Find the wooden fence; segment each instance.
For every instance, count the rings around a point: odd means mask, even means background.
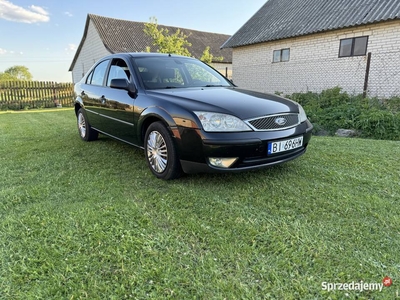
[[[0,110],[16,110],[36,108],[64,107],[73,106],[74,100],[74,92],[72,83],[59,83],[51,82],[29,81],[9,81],[5,82],[0,82]]]

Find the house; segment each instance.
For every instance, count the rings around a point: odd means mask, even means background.
[[[370,96],[387,97],[400,94],[400,0],[269,0],[231,37],[222,45],[222,49],[233,48],[233,80],[238,86],[264,92],[281,92],[285,94],[310,91],[318,92],[324,89],[339,86],[349,93],[359,94],[365,92]]]
[[[82,39],[69,69],[72,73],[72,82],[77,83],[95,62],[99,59],[107,55],[120,52],[142,52],[146,51],[146,47],[150,46],[151,51],[156,52],[156,47],[152,45],[152,39],[144,33],[145,23],[111,18],[92,14],[88,14]],[[210,53],[217,57],[223,57],[222,61],[214,61],[212,66],[224,75],[231,77],[232,59],[232,49],[220,49],[220,47],[229,37],[229,35],[205,32],[180,28],[181,31],[188,36],[187,40],[193,45],[188,49],[192,55],[197,58],[201,57],[206,47],[210,46]],[[170,33],[174,33],[179,29],[176,27],[158,25],[159,28],[164,28],[168,29]]]

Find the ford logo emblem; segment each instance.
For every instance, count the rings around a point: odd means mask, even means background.
[[[282,117],[279,117],[275,119],[275,123],[280,126],[281,126],[285,125],[287,121],[286,119]]]

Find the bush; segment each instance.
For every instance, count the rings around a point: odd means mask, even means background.
[[[386,110],[379,110],[375,108],[363,111],[357,120],[356,129],[361,130],[363,137],[367,137],[377,139],[400,140],[400,114],[398,113],[396,114]]]
[[[320,94],[310,92],[304,93],[295,93],[287,97],[300,103],[304,108],[310,120],[315,125],[314,133],[325,132],[333,134],[340,128],[349,129],[355,129],[360,132],[360,136],[377,139],[381,139],[400,140],[400,97],[394,97],[389,99],[367,98],[363,98],[362,95],[351,95],[342,91],[340,87],[336,87],[322,91]]]

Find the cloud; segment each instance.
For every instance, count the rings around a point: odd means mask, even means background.
[[[0,55],[6,54],[7,52],[7,50],[0,48]]]
[[[68,44],[68,50],[71,51],[76,51],[77,49],[77,45],[75,44],[70,43],[72,44]]]
[[[14,4],[9,1],[5,0],[0,0],[0,18],[10,21],[26,23],[47,22],[50,20],[49,13],[43,8],[38,6],[32,5],[30,7],[26,8],[21,7]]]
[[[65,49],[66,54],[70,55],[76,52],[77,49],[77,45],[72,43],[70,44],[68,44],[68,45]]]
[[[63,13],[65,14],[65,15],[69,17],[73,17],[73,14],[67,11]]]

